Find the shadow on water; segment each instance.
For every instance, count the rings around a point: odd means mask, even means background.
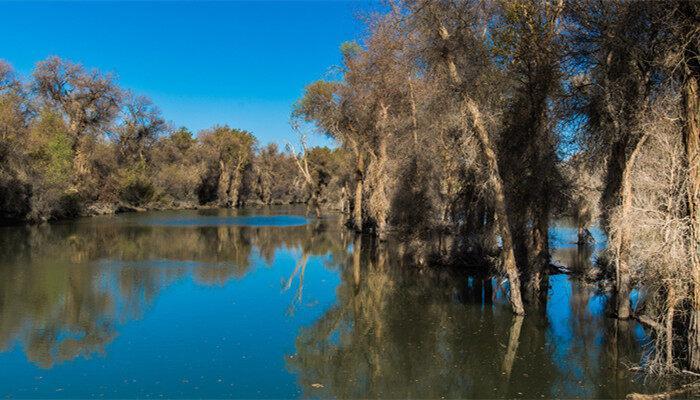
[[[345,230],[338,218],[303,219],[296,209],[241,211],[208,210],[125,215],[34,227],[0,228],[0,395],[16,397],[124,397],[162,395],[169,397],[420,397],[616,397],[645,389],[629,369],[643,354],[644,331],[636,324],[620,325],[604,317],[606,297],[580,281],[561,275],[551,276],[548,302],[522,319],[510,315],[504,286],[490,275],[470,276],[458,271],[411,267],[395,244],[378,244]],[[573,256],[579,268],[590,268],[591,251]],[[572,251],[564,246],[559,258],[567,258]]]

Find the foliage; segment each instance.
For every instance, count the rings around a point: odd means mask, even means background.
[[[53,56],[38,64],[30,80],[24,83],[15,76],[9,64],[0,61],[0,220],[26,220],[36,222],[118,209],[122,205],[133,207],[195,207],[202,203],[229,207],[239,205],[305,202],[308,197],[292,156],[273,145],[257,150],[257,139],[250,132],[226,126],[219,126],[194,134],[186,128],[173,129],[166,123],[159,110],[150,100],[119,88],[111,76]],[[342,174],[325,159],[317,163],[332,170],[318,169],[324,176],[324,185],[333,207],[340,202],[340,189],[332,184]],[[335,150],[315,150],[314,154],[337,154]]]

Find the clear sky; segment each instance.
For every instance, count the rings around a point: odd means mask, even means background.
[[[259,1],[179,2],[167,1],[149,2],[65,1],[43,2],[0,2],[0,57],[13,65],[19,74],[27,76],[38,61],[54,55],[114,73],[120,86],[150,97],[161,109],[165,118],[175,126],[185,126],[195,131],[217,124],[227,124],[253,132],[262,144],[273,142],[281,144],[295,137],[288,123],[291,106],[301,94],[305,85],[328,74],[330,66],[340,63],[339,47],[342,42],[362,37],[365,27],[360,17],[380,7],[380,3],[363,1]],[[313,134],[312,144],[331,144],[329,140]]]

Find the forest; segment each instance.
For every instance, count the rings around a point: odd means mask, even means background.
[[[390,237],[399,239],[416,264],[446,265],[487,271],[507,279],[510,305],[515,316],[537,312],[547,295],[552,262],[548,233],[555,218],[569,218],[577,223],[581,245],[591,240],[588,228],[599,225],[607,236],[607,249],[597,257],[598,281],[610,283],[611,316],[623,320],[634,318],[649,327],[656,347],[644,365],[650,373],[700,372],[700,72],[700,3],[692,1],[554,0],[388,0],[386,13],[366,16],[367,35],[340,46],[342,61],[323,79],[309,84],[292,111],[291,124],[301,134],[282,149],[274,145],[260,147],[251,133],[222,125],[196,133],[168,126],[153,103],[118,87],[111,75],[54,57],[38,64],[29,80],[16,77],[8,63],[0,63],[0,217],[6,220],[37,221],[147,208],[232,207],[255,204],[305,203],[309,213],[344,212],[350,228],[381,243]],[[307,130],[334,138],[337,148],[306,147]]]

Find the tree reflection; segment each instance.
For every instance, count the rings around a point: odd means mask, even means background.
[[[17,343],[21,344],[29,360],[45,368],[81,356],[105,352],[105,346],[114,339],[119,324],[140,317],[165,286],[189,274],[198,284],[219,285],[244,276],[251,269],[253,256],[256,252],[270,265],[278,248],[300,249],[304,257],[332,254],[343,258],[347,245],[334,220],[316,221],[304,226],[284,227],[214,226],[152,226],[130,222],[133,218],[98,223],[94,221],[29,227],[2,228],[0,237],[0,351],[6,351]],[[299,295],[304,282],[300,280]]]
[[[343,229],[339,219],[320,219],[294,227],[236,226],[221,224],[146,224],[138,216],[113,219],[0,230],[0,352],[19,343],[29,360],[45,368],[74,358],[104,352],[124,321],[141,317],[165,286],[188,276],[201,285],[222,285],[246,275],[255,267],[270,267],[281,249],[294,256],[279,289],[292,294],[288,312],[292,315],[303,301],[311,260],[321,258],[341,276],[334,304],[295,337],[295,352],[287,357],[288,369],[297,375],[299,384],[307,396],[349,398],[386,397],[398,398],[479,397],[621,397],[629,391],[631,376],[627,366],[638,360],[640,351],[631,326],[614,326],[604,315],[606,298],[584,283],[561,275],[551,277],[547,305],[523,318],[513,318],[507,303],[506,288],[489,274],[470,275],[463,271],[433,267],[418,267],[415,258],[422,254],[408,251],[400,243],[378,242]],[[570,256],[588,269],[589,253]]]
[[[387,398],[544,397],[620,397],[627,393],[631,376],[626,366],[615,364],[606,336],[607,322],[596,302],[595,292],[584,286],[573,285],[564,275],[551,278],[550,301],[540,314],[534,313],[524,318],[512,317],[505,298],[495,281],[486,276],[469,276],[456,271],[415,268],[395,250],[401,247],[390,243],[379,245],[358,235],[342,270],[342,282],[337,290],[337,303],[312,325],[302,330],[296,340],[296,354],[288,356],[288,367],[297,374],[306,396],[348,398]],[[627,356],[639,353],[639,347],[630,336],[614,346]]]

